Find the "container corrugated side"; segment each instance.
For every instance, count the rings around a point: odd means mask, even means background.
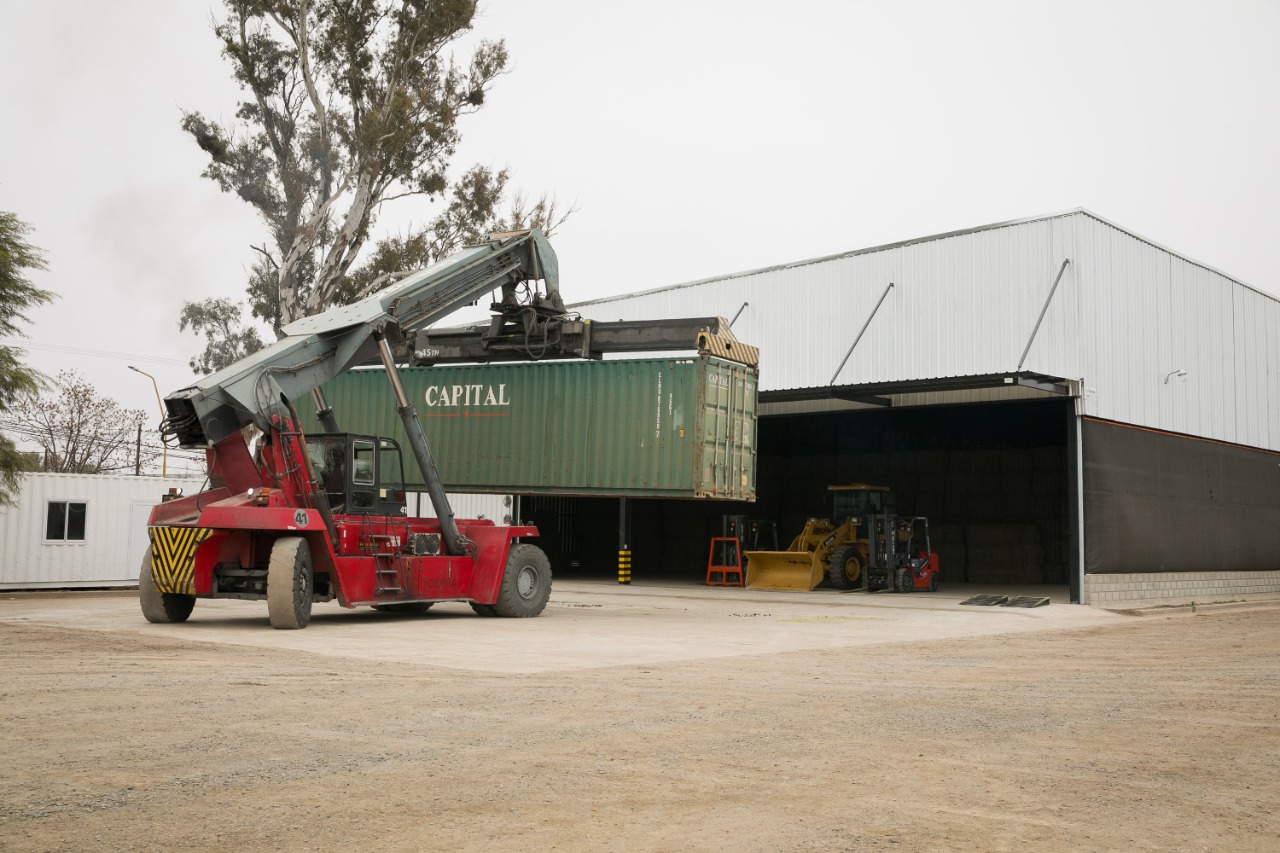
[[[653,497],[697,497],[750,500],[755,498],[757,373],[754,369],[710,357],[548,362],[401,369],[400,378],[421,419],[445,488],[462,492]],[[422,485],[421,474],[410,455],[388,380],[381,369],[345,373],[325,386],[324,392],[344,431],[377,434],[397,439],[406,451],[406,473],[411,488]],[[319,429],[309,410],[302,415],[306,431]]]

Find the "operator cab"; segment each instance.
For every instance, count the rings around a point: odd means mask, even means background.
[[[839,486],[829,486],[833,509],[832,520],[837,525],[850,518],[862,518],[868,515],[874,515],[894,512],[893,502],[888,487],[862,484],[852,484]]]
[[[342,433],[324,433],[306,436],[308,452],[318,478],[327,495],[331,511],[335,514],[406,517],[404,475],[401,449],[395,440],[373,436]]]

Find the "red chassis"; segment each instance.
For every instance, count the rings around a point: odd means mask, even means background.
[[[917,590],[936,591],[938,587],[939,565],[937,553],[919,551],[914,559],[906,558],[900,564],[900,568],[904,573],[903,577],[909,584],[908,588],[898,590],[902,592]]]
[[[432,519],[334,515],[339,545],[335,551],[319,511],[289,507],[279,490],[231,495],[227,489],[217,489],[155,506],[150,523],[153,528],[210,531],[197,543],[190,565],[190,584],[165,585],[163,591],[206,597],[262,597],[244,595],[244,584],[231,580],[265,568],[276,540],[284,536],[303,536],[309,543],[316,593],[348,606],[424,601],[463,600],[489,606],[496,602],[509,550],[515,540],[539,535],[534,526],[497,527],[489,520],[457,520],[460,532],[477,545],[475,556],[417,556],[401,553],[411,534],[441,535],[440,523]],[[265,496],[266,506],[256,504]]]

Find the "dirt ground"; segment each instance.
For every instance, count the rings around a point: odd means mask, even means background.
[[[1280,844],[1280,606],[1182,609],[1168,615],[1121,616],[1058,604],[1024,614],[975,614],[899,596],[880,600],[661,596],[639,611],[623,597],[559,590],[543,618],[486,621],[453,604],[414,618],[369,613],[323,615],[304,632],[270,632],[253,602],[201,602],[188,626],[145,626],[129,598],[102,596],[40,604],[0,601],[4,677],[0,687],[0,848],[7,851],[166,850],[966,851],[1153,850],[1276,851]],[[502,656],[504,644],[515,653],[559,647],[548,664],[507,671],[450,661],[449,648]],[[346,653],[348,630],[371,637],[412,636],[424,655]],[[708,623],[737,646],[724,654],[699,653]],[[630,657],[574,664],[608,642],[628,643]],[[987,620],[986,631],[946,631],[951,619]],[[895,620],[912,618],[941,629],[892,630]],[[281,645],[285,636],[316,644],[313,651]]]

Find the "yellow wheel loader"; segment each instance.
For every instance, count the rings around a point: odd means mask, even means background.
[[[832,512],[830,518],[810,518],[800,533],[785,551],[747,551],[746,587],[754,589],[807,591],[815,588],[825,579],[838,589],[853,589],[862,586],[868,555],[866,520],[868,516],[891,512],[888,487],[861,484],[828,487]]]

